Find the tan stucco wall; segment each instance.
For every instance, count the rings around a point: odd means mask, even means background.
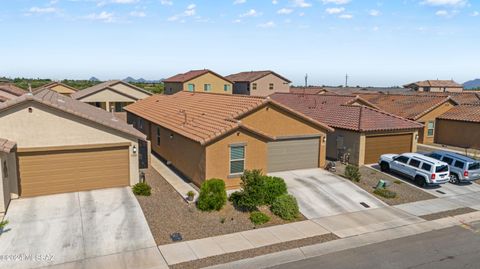
[[[62,85],[56,85],[56,86],[49,88],[52,90],[57,92],[61,94],[65,94],[68,95],[74,93],[75,93],[75,91]]]
[[[421,123],[425,125],[423,129],[419,133],[419,143],[427,144],[430,143],[434,143],[435,131],[433,136],[427,136],[428,124],[429,120],[435,122],[436,118],[451,109],[455,105],[451,102],[447,102],[442,105],[431,111],[420,118],[416,120],[416,121]]]
[[[245,144],[245,169],[249,170],[254,169],[260,169],[266,173],[267,171],[267,143],[259,137],[246,131],[241,130],[227,136],[215,143],[207,146],[206,151],[206,157],[207,161],[206,166],[206,179],[215,178],[219,178],[224,180],[228,189],[234,189],[239,187],[240,183],[240,176],[229,177],[230,167],[229,145],[236,144]]]
[[[86,98],[79,99],[80,101],[85,102],[135,102],[136,100],[127,96],[123,95],[111,90],[107,89],[105,89],[94,94],[84,97]]]
[[[6,153],[0,152],[0,181],[1,179],[0,186],[0,213],[4,213],[9,205],[11,198],[18,198],[18,183],[17,179],[16,158],[14,152],[10,153]],[[6,164],[7,175],[4,174],[4,164]]]
[[[436,130],[435,143],[447,145],[464,148],[469,148],[480,149],[480,123],[457,121],[451,120],[437,119]]]
[[[183,89],[184,91],[188,91],[188,84],[194,84],[195,86],[195,91],[198,92],[204,92],[204,84],[211,84],[211,92],[213,93],[232,94],[233,88],[233,84],[221,78],[210,73],[207,73],[203,75],[191,80],[184,83],[183,84]],[[230,86],[229,91],[225,92],[224,89],[224,85],[228,85]]]
[[[441,87],[430,87],[429,93],[430,92],[462,92],[463,90],[463,88],[459,88]],[[424,87],[420,87],[419,86],[418,91],[423,92],[424,92]]]
[[[364,159],[364,155],[360,152],[362,148],[364,153],[365,142],[365,138],[363,138],[363,146],[361,142],[361,133],[357,132],[340,129],[335,129],[334,133],[327,133],[327,145],[326,154],[328,159],[337,160],[339,156],[339,152],[346,152],[350,153],[350,163],[359,165]],[[341,151],[337,150],[337,142],[339,137],[343,137],[343,142],[344,150]]]
[[[121,132],[104,126],[46,106],[36,103],[28,102],[4,112],[0,112],[0,133],[3,138],[16,142],[19,149],[37,147],[79,146],[100,144],[131,143],[130,150],[130,183],[134,184],[138,182],[139,175],[138,170],[138,153],[133,155],[133,145],[138,149],[138,138],[125,134]],[[29,107],[33,108],[32,113],[27,112]]]
[[[267,96],[272,94],[276,92],[283,92],[288,93],[290,90],[290,86],[288,82],[284,80],[279,77],[272,74],[263,77],[251,83],[250,84],[250,95],[257,96]],[[274,84],[274,88],[273,90],[269,90],[269,86],[270,82]],[[257,83],[257,90],[253,90],[253,83]]]

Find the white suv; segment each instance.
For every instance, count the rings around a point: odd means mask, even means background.
[[[392,171],[402,174],[414,180],[417,185],[423,187],[430,185],[438,185],[446,183],[449,181],[449,168],[448,164],[430,157],[421,154],[413,153],[405,153],[400,155],[394,154],[385,154],[380,157],[379,163],[381,170],[385,172]]]

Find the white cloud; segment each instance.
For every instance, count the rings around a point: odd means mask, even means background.
[[[312,4],[307,2],[304,0],[292,0],[293,7],[294,6],[296,7],[307,8],[312,6]]]
[[[140,0],[113,0],[110,2],[117,4],[130,4],[138,2]]]
[[[267,22],[262,24],[257,25],[262,28],[271,28],[276,26],[276,24],[272,21]]]
[[[160,1],[161,5],[166,5],[170,6],[173,5],[173,1],[169,0],[162,0]]]
[[[476,11],[475,11],[470,15],[475,17],[480,15],[480,12]]]
[[[337,14],[341,13],[345,11],[345,8],[341,7],[342,8],[327,8],[325,11],[329,14]]]
[[[349,14],[343,14],[339,16],[339,18],[344,19],[352,19],[353,17],[353,15]]]
[[[236,19],[232,22],[235,23],[240,23],[243,21],[240,19]]]
[[[375,16],[373,17],[378,16],[381,14],[380,11],[373,9],[369,11],[369,15],[371,16]]]
[[[443,16],[444,17],[449,15],[448,11],[444,10],[440,10],[436,12],[435,15],[439,16]]]
[[[380,28],[377,26],[375,26],[371,29],[376,32],[379,31]]]
[[[293,11],[293,9],[283,8],[279,10],[276,12],[279,14],[291,14]]]
[[[462,6],[466,5],[468,1],[466,0],[425,0],[421,3],[428,5],[435,6]]]
[[[259,16],[262,14],[258,12],[254,9],[251,9],[245,13],[241,14],[240,17],[254,17]]]
[[[235,0],[233,3],[234,5],[243,4],[247,2],[246,0]]]
[[[102,13],[96,14],[98,13],[93,13],[86,16],[86,19],[92,20],[96,20],[106,22],[114,22],[115,20],[114,13],[110,13],[105,11],[100,12]]]
[[[45,14],[48,13],[55,13],[59,10],[53,7],[47,7],[43,8],[37,7],[33,7],[29,9],[29,13]]]
[[[195,4],[192,4],[188,5],[186,10],[185,10],[183,14],[186,16],[192,16],[196,14],[196,9],[195,11],[196,6]]]
[[[195,4],[191,4],[186,7],[186,8],[181,14],[177,14],[167,18],[167,21],[177,21],[180,19],[183,19],[179,21],[183,23],[186,22],[184,18],[194,16],[196,13],[196,6]]]
[[[323,4],[331,4],[342,5],[346,4],[350,2],[350,0],[322,0]]]
[[[133,11],[129,13],[130,16],[135,17],[146,17],[146,13],[142,11]]]
[[[276,5],[277,3],[278,5],[278,1],[276,0],[272,0],[272,4]]]

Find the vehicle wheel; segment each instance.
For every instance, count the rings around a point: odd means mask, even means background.
[[[455,174],[451,174],[450,177],[449,182],[453,184],[459,184],[459,179],[457,175]]]
[[[383,162],[380,164],[381,171],[384,172],[389,172],[390,168],[389,170],[389,165],[387,163]]]
[[[423,188],[426,187],[427,184],[425,179],[422,177],[419,176],[415,178],[415,181],[416,185]]]

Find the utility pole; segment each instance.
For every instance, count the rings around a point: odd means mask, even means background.
[[[308,87],[308,74],[306,74],[305,77],[305,87]]]
[[[349,77],[347,73],[345,76],[345,87],[348,87],[348,79]]]

